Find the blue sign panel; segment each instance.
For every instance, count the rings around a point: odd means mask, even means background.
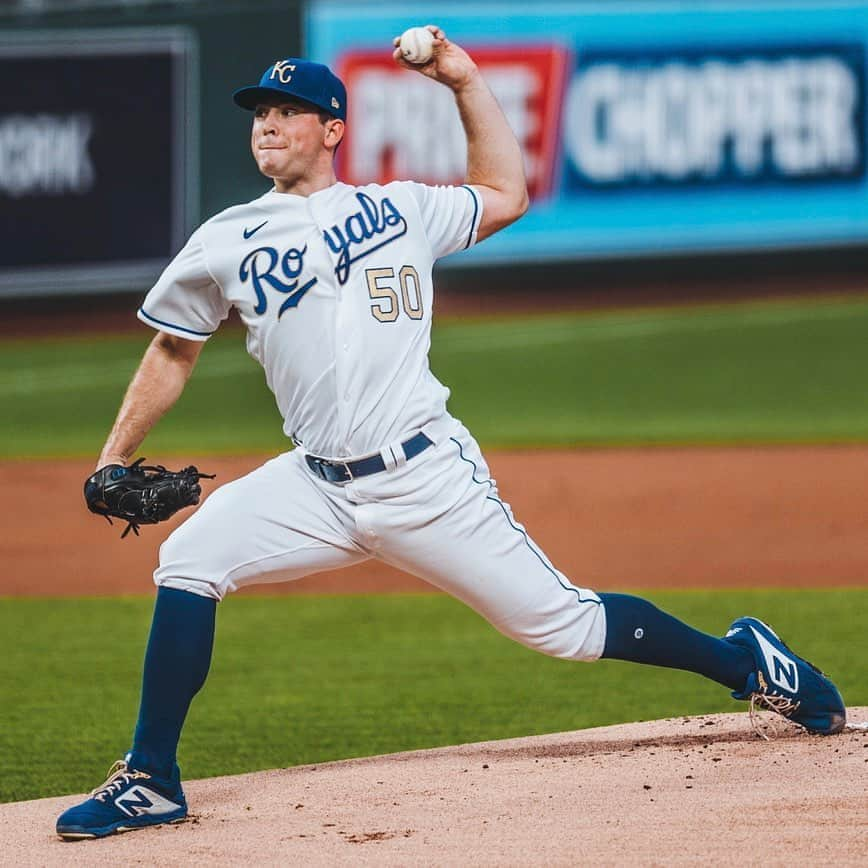
[[[436,22],[474,57],[502,106],[523,149],[532,205],[523,220],[460,257],[462,263],[864,244],[868,241],[868,173],[866,167],[866,54],[868,47],[868,2],[742,2],[649,2],[549,3],[439,3]],[[349,129],[339,168],[341,177],[355,184],[404,177],[435,183],[462,181],[467,147],[449,90],[394,66],[390,57],[392,36],[431,17],[427,4],[378,5],[376,9],[351,3],[321,0],[310,5],[307,23],[307,55],[332,65],[348,84]]]
[[[723,186],[756,187],[764,182],[782,184],[864,178],[865,46],[843,43],[837,45],[739,49],[718,49],[653,52],[581,52],[566,95],[562,142],[566,159],[565,195],[580,195],[588,187],[619,186],[641,188],[655,185],[708,187]]]

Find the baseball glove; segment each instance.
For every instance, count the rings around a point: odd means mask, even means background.
[[[103,516],[112,524],[112,516],[129,522],[121,537],[125,538],[131,529],[138,536],[141,524],[154,524],[166,520],[179,510],[188,506],[198,504],[201,488],[197,481],[202,478],[214,478],[214,476],[202,473],[193,465],[176,472],[170,471],[161,465],[149,466],[143,465],[145,458],[140,458],[129,466],[110,464],[102,467],[86,480],[84,487],[84,495],[89,511]]]

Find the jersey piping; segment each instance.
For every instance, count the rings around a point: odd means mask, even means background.
[[[471,245],[474,235],[478,231],[476,224],[479,212],[479,207],[478,194],[473,188],[466,184],[460,185],[469,192],[473,201],[474,209],[467,241],[463,249],[468,249]]]
[[[206,332],[198,331],[182,326],[159,319],[149,314],[141,307],[138,312],[141,317],[152,323],[179,331],[184,332],[188,334],[206,338],[211,336],[214,332]]]

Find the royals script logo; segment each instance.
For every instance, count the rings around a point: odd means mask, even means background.
[[[363,192],[356,192],[355,197],[360,206],[358,210],[323,232],[323,239],[335,256],[334,272],[339,284],[344,285],[348,280],[352,264],[391,243],[407,233],[407,222],[389,198],[385,197],[378,202]],[[304,258],[309,246],[293,247],[281,251],[269,245],[262,245],[249,252],[240,263],[238,275],[241,282],[252,286],[256,297],[254,312],[261,316],[268,308],[268,290],[276,292],[285,297],[278,311],[278,319],[288,310],[295,308],[318,280],[315,276],[305,281],[303,276]],[[262,223],[252,230],[245,230],[245,237],[250,237],[266,223]]]
[[[355,197],[360,206],[360,210],[351,214],[343,221],[343,225],[335,224],[329,229],[323,231],[324,240],[330,249],[337,257],[334,272],[340,285],[345,284],[349,277],[351,265],[355,262],[403,236],[407,231],[407,222],[389,198],[385,197],[378,202],[363,192],[356,192]]]
[[[278,320],[285,311],[296,307],[304,296],[317,282],[316,276],[302,283],[301,278],[307,245],[302,248],[290,248],[281,254],[272,246],[263,246],[255,249],[246,255],[240,264],[239,277],[242,283],[251,282],[257,299],[254,312],[260,316],[267,310],[268,301],[266,291],[266,286],[286,297],[278,311]]]

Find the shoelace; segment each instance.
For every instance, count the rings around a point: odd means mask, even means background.
[[[108,772],[108,776],[105,782],[91,792],[91,796],[101,801],[116,791],[120,791],[121,788],[132,780],[151,777],[147,773],[136,771],[129,768],[124,760],[119,760],[114,763]]]
[[[787,718],[791,717],[798,709],[801,703],[788,698],[773,691],[768,691],[768,686],[761,672],[758,672],[758,681],[760,689],[751,693],[749,713],[751,725],[755,732],[766,740],[770,740],[767,731],[771,731],[773,735],[778,735],[778,729],[774,724],[762,718],[759,712],[767,710]]]

